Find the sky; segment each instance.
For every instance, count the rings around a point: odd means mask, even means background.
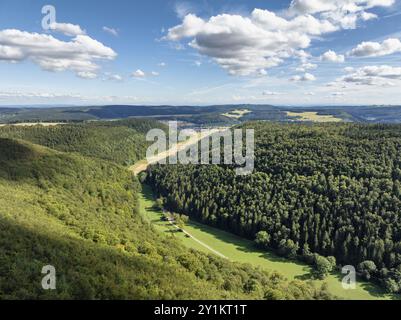
[[[65,0],[0,0],[0,105],[106,105],[110,104],[163,105],[262,104],[302,106],[311,105],[401,105],[401,0],[198,0],[194,1],[166,0],[102,0],[69,1]]]

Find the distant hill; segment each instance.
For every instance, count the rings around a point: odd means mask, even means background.
[[[0,123],[39,122],[78,122],[96,120],[113,120],[117,119],[149,117],[165,120],[179,120],[201,125],[218,125],[233,124],[253,120],[262,120],[288,122],[300,121],[300,117],[289,116],[289,113],[314,113],[318,116],[332,116],[346,122],[381,123],[401,123],[401,106],[347,106],[297,107],[281,107],[269,105],[247,105],[188,106],[141,106],[119,105],[75,107],[46,107],[0,108]],[[237,110],[246,110],[251,111],[236,119],[226,115]],[[319,121],[319,117],[313,119],[310,121]]]

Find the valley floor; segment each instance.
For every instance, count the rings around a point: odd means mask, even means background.
[[[162,221],[162,213],[157,211],[152,208],[154,204],[154,198],[151,187],[144,185],[140,194],[140,200],[141,212],[155,227],[159,231],[181,239],[184,244],[188,247],[208,253],[216,254],[215,252],[221,253],[232,261],[251,264],[255,266],[277,271],[281,273],[289,279],[310,280],[311,268],[304,264],[279,257],[272,253],[256,250],[252,241],[247,240],[217,229],[192,221],[185,226],[185,232],[179,232],[179,230],[168,222]],[[327,283],[330,293],[342,299],[353,300],[381,300],[398,299],[398,296],[384,294],[382,290],[373,284],[358,281],[356,290],[343,290],[341,283],[343,275],[339,274],[332,274],[323,281],[314,280],[318,286],[325,282]]]

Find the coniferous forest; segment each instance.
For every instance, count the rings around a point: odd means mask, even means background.
[[[194,219],[256,241],[255,245],[266,250],[273,250],[282,256],[302,260],[316,267],[317,276],[322,277],[335,266],[353,265],[362,278],[378,283],[389,292],[401,292],[401,125],[317,124],[278,124],[263,122],[246,123],[243,128],[255,129],[256,144],[255,153],[255,171],[249,176],[236,176],[232,166],[216,165],[153,165],[148,169],[147,179],[172,211],[188,214]]]

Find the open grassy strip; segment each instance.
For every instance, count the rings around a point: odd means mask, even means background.
[[[272,253],[256,249],[253,242],[239,237],[224,231],[201,224],[192,220],[184,227],[187,232],[214,249],[222,253],[234,262],[248,263],[253,265],[259,267],[280,272],[290,280],[296,279],[301,280],[310,280],[312,268],[307,265],[280,257]],[[162,212],[153,209],[154,199],[150,186],[144,185],[139,196],[141,212],[155,227],[159,231],[168,234],[172,234],[183,242],[188,247],[207,253],[212,253],[206,247],[201,245],[193,239],[188,237],[183,233],[178,231],[168,222],[162,220]],[[313,280],[318,286],[326,282],[330,293],[342,299],[362,300],[389,299],[395,298],[395,296],[385,294],[381,289],[370,283],[358,281],[356,290],[344,290],[341,283],[342,275],[338,273],[329,275],[325,280]]]

